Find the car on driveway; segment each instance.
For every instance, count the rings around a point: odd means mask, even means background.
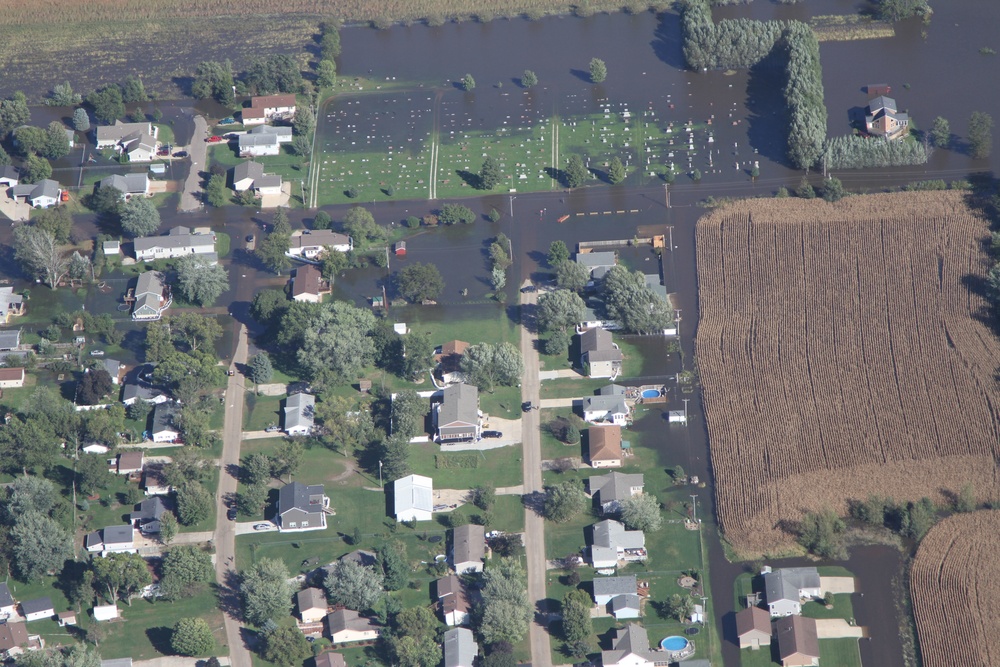
[[[215,135],[208,137],[206,140],[207,143],[218,143],[223,141],[222,137]]]
[[[537,288],[533,285],[529,285],[522,288],[521,288],[520,292],[523,293],[532,293],[537,291]]]
[[[272,433],[280,431],[279,427],[275,425],[272,425],[267,427],[263,430],[267,433]]]
[[[227,512],[227,518],[231,521],[235,521],[237,517],[238,512],[236,508],[229,508]]]
[[[253,531],[268,531],[273,529],[275,525],[268,523],[259,523],[253,525]]]
[[[482,438],[502,438],[503,434],[501,431],[490,430],[482,432]]]
[[[173,154],[173,157],[178,158],[184,158],[188,157],[188,152],[184,151],[178,151]]]

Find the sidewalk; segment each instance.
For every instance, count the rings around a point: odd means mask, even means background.
[[[199,658],[175,656],[166,656],[154,659],[132,662],[133,667],[195,667],[200,663],[204,662],[204,658]],[[228,656],[219,656],[220,665],[225,667],[231,664]]]
[[[560,370],[542,371],[539,372],[539,381],[558,379],[561,378],[584,379],[589,379],[584,375],[572,369],[558,369]]]
[[[540,408],[553,408],[572,407],[583,400],[581,396],[580,398],[568,398],[546,399],[541,399],[539,402]]]

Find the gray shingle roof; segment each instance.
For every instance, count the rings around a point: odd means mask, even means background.
[[[612,520],[605,520],[593,525],[593,544],[598,547],[621,549],[636,549],[645,547],[645,539],[643,531],[636,531],[626,530],[622,523]]]
[[[135,294],[137,298],[147,294],[151,294],[158,298],[162,295],[164,285],[163,276],[160,272],[154,271],[146,271],[138,276]]]
[[[298,482],[292,482],[282,487],[279,491],[278,504],[278,514],[280,515],[292,509],[298,509],[310,513],[323,512],[322,500],[324,493],[324,485],[305,485]]]
[[[102,179],[100,183],[100,188],[113,187],[126,194],[138,194],[145,193],[148,187],[149,180],[147,172],[131,173],[123,175],[115,174]]]
[[[478,647],[471,630],[464,628],[456,628],[446,631],[443,639],[444,667],[471,667],[478,653]]]
[[[53,610],[53,604],[51,598],[47,597],[42,597],[24,601],[20,604],[25,615],[35,613]]]
[[[248,178],[255,181],[263,176],[264,170],[262,164],[251,160],[236,165],[233,169],[233,182],[235,183]]]
[[[463,383],[447,386],[443,393],[443,400],[438,413],[438,426],[443,427],[453,424],[466,424],[475,425],[478,421],[478,387]]]
[[[116,544],[126,544],[133,541],[133,530],[131,525],[116,525],[105,527],[102,532],[102,541],[105,545]]]
[[[454,543],[453,550],[455,564],[479,561],[485,557],[485,530],[482,525],[466,524],[453,529],[453,539]]]
[[[300,392],[291,395],[287,398],[284,410],[284,416],[285,430],[289,431],[290,429],[304,427],[311,429],[314,423],[314,414],[315,398],[313,395]]]
[[[154,434],[169,431],[174,432],[178,432],[177,428],[174,424],[174,420],[177,410],[175,404],[169,401],[155,405],[153,416],[153,424],[152,433]]]
[[[778,569],[764,575],[766,600],[770,603],[781,600],[799,601],[801,589],[820,588],[820,578],[816,567],[801,567],[797,568],[784,568]]]
[[[130,521],[136,521],[159,520],[167,508],[163,498],[159,496],[153,496],[140,502],[138,506],[138,510],[134,511],[130,514]]]
[[[5,607],[10,606],[14,604],[14,600],[9,590],[7,583],[3,582],[0,582],[0,607]]]
[[[598,496],[601,503],[605,503],[624,500],[632,496],[631,488],[644,486],[644,477],[642,473],[629,474],[617,472],[613,472],[603,475],[590,477],[588,482],[591,493]]]
[[[627,405],[623,396],[594,396],[592,397],[585,397],[583,401],[583,407],[584,411],[604,411],[614,414],[628,413]]]
[[[593,580],[594,597],[607,596],[614,596],[636,594],[637,588],[637,580],[635,575],[630,575],[626,576],[602,577]]]

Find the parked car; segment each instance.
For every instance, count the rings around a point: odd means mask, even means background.
[[[523,412],[527,412],[531,410],[533,406],[532,407],[532,402],[528,401],[527,402],[523,402],[521,407]]]
[[[236,508],[229,508],[227,512],[227,516],[228,520],[233,521],[235,521],[238,513]]]
[[[90,355],[94,357],[98,357],[103,356],[105,355],[105,351],[96,349],[90,352]]]
[[[219,122],[220,125],[224,125],[235,124],[235,121],[236,122],[234,117],[230,116],[222,119]]]
[[[222,137],[215,135],[214,135],[207,138],[205,142],[212,143],[218,143],[223,141]]]
[[[247,243],[253,243],[255,239],[255,235],[253,234],[249,234],[251,235],[247,235],[245,239]]]
[[[532,293],[537,291],[537,288],[533,285],[529,285],[522,288],[521,288],[520,292],[523,293]]]
[[[279,427],[275,425],[270,425],[264,429],[266,433],[271,433],[280,431]]]
[[[170,149],[167,147],[162,147],[158,149],[157,150],[157,156],[165,157],[170,155]]]
[[[482,438],[503,438],[503,433],[499,431],[492,430],[482,431]]]
[[[178,151],[173,154],[173,157],[178,158],[184,158],[188,157],[188,152],[184,151]]]
[[[253,526],[253,531],[267,531],[273,529],[273,524],[265,523],[258,523]]]

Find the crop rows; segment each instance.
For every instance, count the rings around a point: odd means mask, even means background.
[[[1000,616],[996,610],[1000,564],[997,554],[1000,543],[1000,511],[982,511],[952,517],[935,526],[922,541],[912,565],[910,581],[914,612],[924,667],[992,667],[1000,663]]]
[[[970,481],[982,498],[1000,491],[994,464],[998,446],[996,370],[1000,363],[1000,343],[979,317],[989,317],[985,301],[975,290],[987,268],[980,244],[987,231],[986,222],[966,209],[961,194],[923,192],[850,197],[834,205],[816,200],[757,200],[718,210],[698,222],[697,241],[700,315],[697,344],[716,487],[719,520],[727,537],[737,549],[749,554],[779,550],[789,545],[789,527],[806,512],[828,506],[846,514],[846,502],[876,493],[907,501],[954,492]]]

